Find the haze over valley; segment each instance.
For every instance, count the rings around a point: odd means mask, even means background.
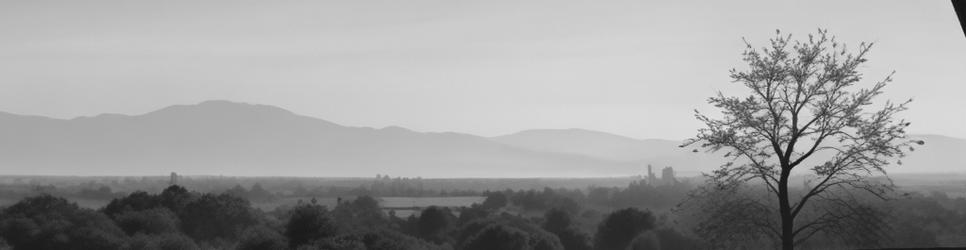
[[[533,129],[496,137],[485,137],[457,132],[427,133],[394,126],[382,128],[352,127],[313,117],[300,115],[275,106],[224,101],[207,101],[196,104],[171,106],[141,115],[104,114],[67,120],[0,112],[0,162],[5,174],[42,175],[163,175],[169,172],[190,175],[362,177],[380,174],[417,177],[594,177],[639,175],[645,173],[648,163],[657,167],[672,166],[681,175],[687,176],[709,171],[725,160],[721,157],[678,147],[682,141],[671,139],[639,139],[584,129]],[[938,135],[912,135],[928,142],[903,160],[903,165],[886,169],[892,173],[939,173],[960,172],[966,168],[966,161],[954,152],[966,152],[966,140]]]

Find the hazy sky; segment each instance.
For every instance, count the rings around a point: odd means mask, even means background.
[[[885,90],[891,99],[915,98],[912,109],[903,116],[913,122],[912,132],[941,134],[966,138],[966,42],[949,1],[710,1],[702,3],[635,1],[302,1],[64,1],[0,1],[0,111],[65,118],[106,113],[140,114],[174,104],[191,104],[214,98],[273,105],[346,125],[378,127],[397,125],[420,131],[455,131],[490,136],[534,128],[586,128],[642,138],[680,139],[693,135],[700,124],[692,118],[692,109],[711,110],[704,100],[718,90],[734,93],[741,90],[726,77],[729,68],[740,67],[741,37],[762,45],[780,28],[801,38],[820,27],[829,29],[840,41],[856,45],[863,40],[877,43],[864,70],[869,84],[896,69],[895,83]]]

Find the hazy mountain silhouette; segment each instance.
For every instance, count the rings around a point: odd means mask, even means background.
[[[457,133],[421,133],[398,127],[378,129],[344,126],[320,119],[298,115],[278,107],[221,101],[209,101],[194,105],[176,105],[141,115],[108,114],[65,120],[0,112],[0,174],[101,175],[160,175],[173,171],[186,174],[298,176],[370,176],[378,173],[397,176],[452,177],[621,176],[641,174],[647,163],[656,167],[673,166],[680,172],[687,173],[711,169],[722,161],[720,157],[678,148],[679,142],[667,140],[641,140],[600,132],[579,129],[559,130],[530,130],[504,136],[489,138]],[[908,158],[901,172],[958,171],[965,169],[963,159],[954,157],[966,149],[966,140],[927,134],[927,143]]]
[[[172,171],[188,174],[319,176],[370,176],[378,173],[411,176],[466,176],[489,177],[534,176],[627,175],[638,173],[641,168],[632,164],[612,162],[583,156],[557,153],[537,152],[512,147],[477,136],[455,133],[420,133],[397,127],[381,129],[343,126],[324,120],[298,115],[273,106],[244,104],[224,101],[209,101],[194,105],[178,105],[136,116],[110,114],[66,120],[0,113],[0,163],[3,174],[110,175],[131,175],[162,174]]]
[[[686,151],[679,148],[680,142],[676,141],[656,139],[640,140],[603,132],[581,129],[535,129],[491,138],[497,141],[513,146],[538,151],[567,153],[617,161],[637,161],[655,157],[677,154]]]

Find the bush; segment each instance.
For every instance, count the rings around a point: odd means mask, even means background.
[[[418,219],[417,226],[418,233],[421,238],[437,243],[442,243],[451,241],[447,235],[454,225],[455,217],[448,209],[434,206],[430,206],[422,211]]]
[[[583,232],[576,228],[572,227],[569,227],[563,230],[555,232],[554,233],[559,239],[564,249],[569,250],[589,250],[593,249],[591,242],[591,238],[589,234]],[[686,248],[680,248],[683,249],[688,249]]]
[[[699,239],[689,237],[682,234],[672,229],[668,228],[660,228],[662,229],[654,230],[660,243],[661,249],[698,249],[705,248],[707,247],[702,247],[701,242]]]
[[[459,217],[456,223],[461,225],[477,219],[481,219],[486,218],[490,216],[490,212],[478,204],[474,204],[469,207],[464,207],[460,209]]]
[[[486,194],[486,198],[482,204],[482,208],[490,210],[498,209],[504,207],[508,204],[508,199],[506,195],[502,192],[491,192]]]
[[[629,249],[634,250],[650,250],[663,249],[662,244],[657,235],[653,232],[647,232],[641,234],[634,238],[630,244]]]
[[[169,209],[176,214],[180,214],[188,203],[190,203],[196,196],[183,187],[176,185],[171,185],[160,193],[157,197],[159,204]]]
[[[544,215],[544,219],[543,228],[550,232],[555,232],[562,231],[566,229],[571,226],[572,222],[572,216],[568,212],[561,209],[554,208],[547,211]]]
[[[114,199],[102,209],[102,212],[109,216],[113,217],[123,212],[130,211],[140,211],[159,207],[161,204],[156,196],[143,191],[136,191],[124,197]]]
[[[197,240],[212,240],[218,238],[225,240],[236,239],[245,228],[256,224],[257,218],[252,209],[248,201],[241,198],[225,194],[218,195],[208,194],[204,194],[198,199],[186,204],[184,211],[181,215],[181,219],[185,233],[189,236]]]
[[[607,250],[624,250],[631,242],[635,238],[641,233],[654,227],[655,219],[653,215],[648,211],[641,211],[635,208],[626,208],[614,212],[610,214],[599,224],[597,233],[595,236],[595,244],[598,249]]]
[[[69,202],[65,199],[48,195],[43,195],[35,197],[28,197],[0,212],[0,236],[11,246],[16,249],[120,249],[124,244],[127,238],[123,231],[114,224],[107,216],[89,209],[80,208],[74,203]]]
[[[283,250],[288,249],[287,239],[278,232],[272,229],[262,226],[257,226],[243,231],[239,244],[236,248],[238,250]]]
[[[300,203],[292,208],[285,230],[285,235],[289,240],[289,247],[296,248],[302,245],[318,240],[335,236],[338,232],[337,228],[329,216],[327,210],[324,206],[317,204],[314,200],[310,203]]]
[[[114,220],[120,228],[121,228],[129,235],[133,235],[138,233],[149,234],[172,233],[180,232],[179,226],[180,222],[177,216],[167,208],[160,207],[151,209],[139,211],[125,211],[116,215]]]
[[[518,217],[510,216],[502,216],[497,218],[476,220],[466,224],[462,227],[458,237],[460,245],[463,249],[484,249],[496,247],[492,249],[542,249],[551,250],[563,249],[563,246],[557,236],[542,229],[527,220]],[[518,236],[524,238],[518,240]]]
[[[513,250],[522,250],[530,248],[529,241],[529,235],[524,231],[501,224],[493,224],[484,228],[477,234],[467,239],[467,240],[463,245],[465,250],[488,250],[492,249]]]
[[[369,196],[361,196],[350,202],[342,202],[333,209],[333,217],[341,229],[352,231],[364,231],[379,227],[383,227],[388,224],[388,219],[375,199]]]
[[[149,250],[193,250],[200,249],[196,243],[189,237],[180,233],[165,233],[161,234],[155,234],[151,235],[143,234],[137,234],[132,237],[128,249]]]

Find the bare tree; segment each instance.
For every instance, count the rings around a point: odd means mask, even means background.
[[[872,43],[861,43],[854,52],[829,36],[826,30],[819,30],[817,34],[808,36],[808,40],[792,42],[791,35],[783,36],[779,31],[766,47],[756,49],[746,41],[747,48],[742,55],[749,68],[745,70],[732,69],[730,75],[734,82],[743,84],[751,93],[746,97],[726,96],[719,92],[707,101],[722,111],[722,118],[712,118],[696,111],[696,118],[708,126],[699,130],[696,136],[686,141],[681,147],[697,145],[711,152],[722,152],[731,160],[708,175],[716,185],[730,185],[754,180],[771,193],[778,208],[779,223],[769,231],[781,242],[782,249],[790,249],[819,232],[827,232],[837,225],[847,209],[849,199],[841,197],[857,189],[884,199],[893,187],[883,168],[922,141],[907,140],[904,130],[910,123],[893,118],[897,113],[904,111],[911,100],[899,103],[885,102],[883,107],[872,111],[873,100],[892,79],[892,74],[866,88],[857,87],[863,76],[856,69],[865,62]],[[801,191],[790,189],[790,178],[795,170],[808,169]],[[842,209],[818,209],[810,216],[798,216],[813,204],[834,204],[838,202],[847,206]],[[880,173],[884,178],[869,178]]]

